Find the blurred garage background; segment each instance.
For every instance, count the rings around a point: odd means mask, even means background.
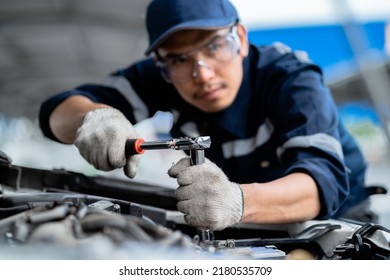
[[[0,0],[0,149],[11,157],[14,164],[48,169],[61,168],[82,172],[89,175],[100,174],[125,178],[121,171],[102,173],[95,170],[80,157],[75,147],[52,142],[44,138],[38,128],[37,116],[41,102],[51,95],[86,82],[100,82],[107,74],[136,60],[143,58],[143,52],[147,44],[146,30],[144,26],[145,8],[149,0]],[[388,58],[390,46],[390,1],[386,0],[275,0],[271,1],[257,0],[232,0],[238,9],[242,20],[248,27],[250,40],[258,45],[281,41],[296,49],[307,51],[313,61],[323,67],[326,82],[332,90],[343,120],[362,148],[370,165],[367,176],[367,184],[380,184],[390,189],[390,151],[389,147],[390,107],[390,74]],[[144,154],[137,180],[152,182],[174,188],[174,181],[168,178],[166,171],[172,162],[183,156],[179,151],[158,151]],[[170,115],[163,113],[136,126],[144,138],[150,140],[168,136],[170,125]],[[390,228],[390,199],[388,195],[374,198],[374,207],[381,215],[381,223]]]

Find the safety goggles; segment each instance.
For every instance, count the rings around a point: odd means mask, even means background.
[[[240,52],[240,41],[237,32],[237,28],[234,24],[226,35],[217,35],[204,45],[186,54],[169,54],[165,57],[161,57],[157,54],[158,59],[156,65],[159,67],[164,78],[168,82],[173,82],[179,84],[186,83],[198,77],[198,71],[199,67],[204,67],[211,70],[217,71],[221,69],[233,59]]]

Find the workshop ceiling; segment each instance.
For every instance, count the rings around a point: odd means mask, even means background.
[[[131,62],[143,57],[143,52],[147,45],[147,38],[144,23],[145,11],[148,0],[6,0],[0,0],[0,113],[7,117],[27,117],[33,120],[37,119],[40,103],[48,97],[56,93],[86,82],[98,82],[105,78],[107,74],[118,68],[126,66]]]

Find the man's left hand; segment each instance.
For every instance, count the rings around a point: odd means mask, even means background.
[[[222,170],[212,162],[207,159],[204,164],[191,166],[189,157],[185,157],[167,171],[170,176],[177,179],[179,187],[176,191],[176,196],[179,201],[177,205],[178,210],[185,214],[185,219],[187,223],[193,226],[213,230],[221,230],[227,227],[237,224],[241,221],[243,213],[243,193],[241,187],[236,183],[230,182]]]

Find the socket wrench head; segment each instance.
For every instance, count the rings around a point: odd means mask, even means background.
[[[194,150],[202,150],[208,148],[210,148],[211,144],[211,138],[208,136],[201,136],[203,137],[199,137],[189,138],[191,137],[176,138],[172,140],[171,147],[172,149],[181,150],[185,150],[189,151]]]

